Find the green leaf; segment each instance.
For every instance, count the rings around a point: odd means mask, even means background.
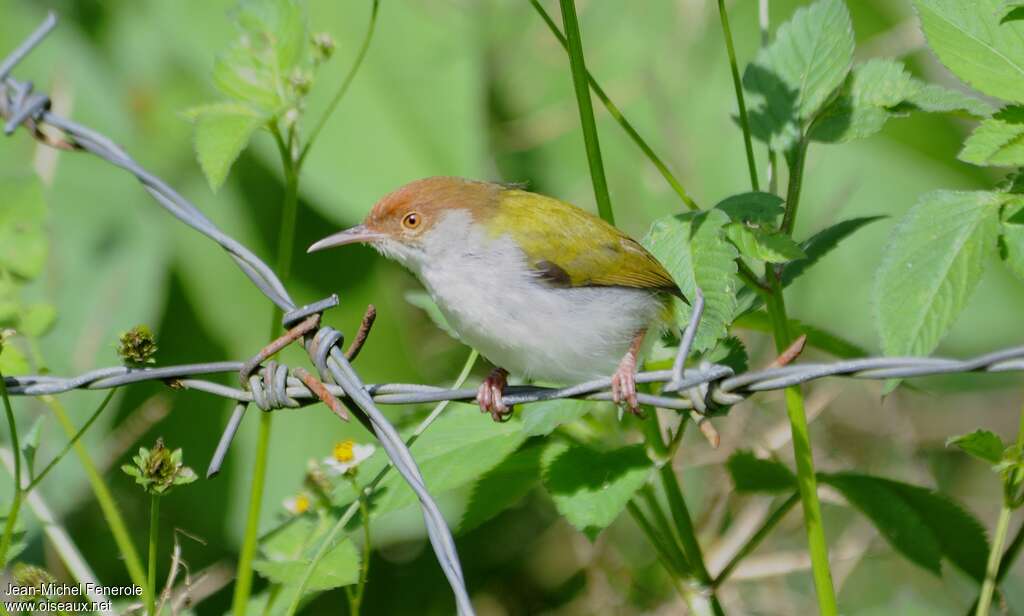
[[[576,528],[593,538],[616,519],[636,491],[645,483],[653,468],[642,445],[634,445],[604,452],[599,452],[580,445],[569,445],[562,443],[556,443],[545,449],[542,459],[544,485],[553,500],[558,511]]]
[[[38,451],[41,435],[41,427],[46,415],[40,415],[34,421],[30,428],[22,438],[21,445],[21,453],[28,469],[28,475],[30,478],[34,477],[35,458]]]
[[[1004,210],[1000,226],[999,251],[1002,260],[1017,277],[1024,281],[1024,199],[1014,197],[1011,202],[1007,204]]]
[[[999,26],[1002,0],[913,0],[929,44],[943,64],[961,79],[985,94],[1015,102],[1024,102],[1024,27],[1016,22]]]
[[[10,545],[9,545],[6,556],[7,562],[13,562],[18,555],[25,550],[28,544],[26,540],[26,531],[23,525],[23,521],[20,516],[15,522]],[[0,516],[0,529],[5,528],[8,517],[6,514]],[[9,511],[9,506],[4,511]]]
[[[587,401],[568,399],[560,399],[556,400],[550,400],[524,406],[522,414],[523,429],[527,436],[546,436],[556,429],[560,425],[579,419],[596,407],[596,403]]]
[[[724,211],[734,223],[773,224],[784,211],[783,205],[784,200],[780,197],[771,193],[761,192],[748,192],[731,196],[718,203],[715,208]]]
[[[1024,3],[1018,2],[1007,2],[1003,9],[1005,13],[1000,20],[1000,24],[1024,20]]]
[[[854,36],[848,11],[842,0],[819,0],[810,6],[797,9],[790,20],[780,26],[772,43],[761,50],[744,72],[743,85],[750,94],[749,100],[751,125],[755,136],[777,151],[785,150],[792,145],[807,123],[842,84],[853,62]]]
[[[27,337],[37,338],[48,332],[55,322],[56,316],[56,308],[50,304],[40,303],[27,306],[20,315],[18,331]]]
[[[874,286],[875,313],[884,352],[889,355],[924,355],[931,352],[953,324],[980,280],[985,259],[996,251],[999,206],[1007,197],[999,193],[938,191],[926,195],[906,213],[890,236]]]
[[[981,122],[967,139],[958,157],[962,161],[981,166],[1019,166],[1024,164],[1024,107],[1015,106],[1005,108],[992,117]]]
[[[861,511],[874,524],[881,534],[894,548],[916,564],[938,575],[941,571],[942,548],[936,535],[917,512],[890,486],[874,477],[852,473],[819,474],[820,481],[838,490],[852,506]]]
[[[879,132],[891,115],[890,108],[897,106],[919,88],[902,63],[894,60],[878,58],[869,61],[853,69],[840,95],[824,110],[813,126],[810,135],[814,140],[832,143],[838,143],[866,137]]]
[[[28,360],[21,350],[9,341],[6,341],[0,350],[0,373],[11,376],[29,374],[30,368]]]
[[[194,119],[194,145],[199,163],[212,190],[216,191],[224,182],[232,165],[248,144],[254,132],[268,120],[266,116],[246,105],[231,103],[217,103],[193,109],[190,114]]]
[[[47,239],[43,226],[46,214],[46,209],[41,184],[33,177],[0,179],[0,195],[4,195],[0,202],[0,270],[6,270],[22,278],[31,279],[41,274],[47,255]]]
[[[965,452],[981,460],[997,465],[1002,459],[1004,446],[999,436],[989,431],[979,429],[974,432],[950,437],[946,442],[946,446],[955,445]]]
[[[868,350],[852,342],[818,327],[793,319],[789,319],[788,324],[790,331],[797,335],[807,335],[807,345],[827,352],[837,357],[849,359],[870,356]],[[765,311],[753,311],[740,316],[734,323],[736,327],[767,333],[773,332],[770,319]]]
[[[787,286],[821,259],[837,247],[839,243],[863,227],[871,223],[885,218],[885,216],[873,216],[869,217],[860,217],[839,222],[817,233],[802,243],[801,247],[806,257],[787,264],[783,269],[781,276],[781,280],[783,287]]]
[[[789,236],[779,232],[769,232],[759,229],[750,227],[743,223],[730,223],[726,228],[726,235],[744,257],[771,263],[783,263],[806,257],[804,251]]]
[[[753,452],[740,450],[731,455],[726,464],[727,469],[738,492],[768,492],[772,493],[793,491],[797,488],[796,477],[790,469],[778,461],[756,457]]]
[[[303,59],[308,37],[303,9],[297,0],[256,0],[243,5],[237,16],[237,23],[242,33],[215,62],[213,77],[215,83],[222,92],[233,99],[251,104],[269,115],[275,115],[285,107],[294,104],[298,94],[289,81],[292,72]]]
[[[732,368],[737,375],[747,371],[749,357],[746,349],[742,342],[738,337],[730,336],[721,341],[704,359],[714,364],[719,364],[728,366]]]
[[[929,489],[874,476],[852,473],[820,474],[818,480],[839,490],[850,503],[862,511],[875,525],[892,546],[912,561],[935,573],[940,574],[940,557],[945,558],[978,581],[983,580],[989,545],[983,526],[959,504],[946,496]]]
[[[915,80],[918,89],[906,99],[897,109],[916,109],[929,112],[937,113],[961,111],[977,117],[986,117],[992,115],[996,108],[987,102],[960,91],[951,89],[935,84],[929,84]]]
[[[312,592],[323,591],[356,583],[359,579],[360,557],[353,543],[347,539],[342,539],[338,544],[328,550],[313,572],[307,584],[307,591]],[[256,560],[252,565],[254,570],[272,582],[285,586],[298,586],[313,558],[286,560]]]
[[[533,444],[511,455],[477,481],[473,487],[468,505],[462,516],[459,526],[459,533],[468,532],[521,501],[532,488],[537,485],[541,474],[541,457],[544,447]]]
[[[459,340],[458,336],[452,328],[436,303],[430,295],[424,291],[409,291],[404,296],[405,300],[410,304],[424,311],[433,323],[441,330],[454,339]]]
[[[427,487],[434,496],[473,482],[495,467],[522,444],[526,437],[520,421],[516,418],[504,423],[497,424],[474,405],[452,404],[441,418],[436,421],[429,431],[424,432],[410,449],[419,466]],[[376,513],[391,511],[416,502],[416,497],[398,473],[392,473],[380,485],[382,494],[374,504]],[[384,456],[383,452],[379,450],[373,456]]]
[[[705,310],[694,343],[694,350],[699,352],[712,348],[717,341],[725,337],[737,309],[736,291],[740,287],[735,260],[739,255],[734,245],[725,239],[722,228],[728,223],[728,216],[721,210],[713,209],[705,212],[685,214],[656,221],[642,242],[667,269],[686,297],[692,297],[698,285],[705,295]],[[681,324],[688,322],[692,308],[676,301],[677,318]]]

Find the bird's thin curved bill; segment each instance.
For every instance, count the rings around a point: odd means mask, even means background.
[[[310,253],[321,250],[354,243],[370,243],[381,238],[381,234],[369,230],[363,225],[359,225],[349,229],[333,234],[320,240],[313,244],[307,249],[307,253]]]

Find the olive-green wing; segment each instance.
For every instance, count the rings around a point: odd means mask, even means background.
[[[613,286],[660,290],[685,298],[664,267],[641,245],[601,219],[570,204],[548,197],[520,190],[506,190],[499,194],[500,207],[495,208],[489,227],[495,235],[510,234],[528,256],[531,265],[551,284],[564,287]]]

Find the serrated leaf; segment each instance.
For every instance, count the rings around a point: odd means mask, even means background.
[[[248,103],[269,115],[273,115],[294,102],[295,92],[288,80],[292,72],[301,62],[307,39],[305,16],[301,6],[296,0],[255,0],[242,5],[236,18],[241,34],[215,61],[213,76],[214,82],[221,91],[232,99]]]
[[[807,345],[827,352],[837,357],[847,359],[865,357],[870,354],[868,350],[852,342],[818,327],[804,323],[795,319],[789,319],[788,328],[796,335],[807,335]],[[765,311],[753,311],[745,314],[736,319],[734,326],[766,333],[773,332],[770,319]]]
[[[36,338],[41,336],[48,332],[53,325],[56,319],[56,311],[55,307],[49,304],[41,303],[38,303],[27,306],[22,312],[19,319],[18,331],[25,336]]]
[[[970,455],[992,464],[998,464],[1002,459],[1004,446],[999,436],[989,431],[979,429],[970,433],[954,436],[947,439],[946,446],[954,445]]]
[[[797,488],[796,478],[792,471],[783,464],[774,460],[758,458],[751,451],[737,451],[727,460],[726,467],[738,492],[767,492],[771,493],[792,491]]]
[[[937,555],[945,558],[978,581],[983,580],[988,550],[988,542],[983,526],[959,504],[948,497],[929,489],[883,478],[855,473],[819,474],[819,481],[840,490],[849,502],[868,516],[892,546],[912,561],[938,574],[941,568]]]
[[[825,256],[838,247],[839,243],[863,227],[873,222],[885,218],[885,216],[870,216],[851,219],[839,222],[817,233],[802,243],[801,247],[806,257],[787,264],[783,269],[781,276],[781,284],[785,287]]]
[[[253,134],[267,121],[267,117],[248,106],[234,103],[216,103],[189,110],[194,122],[194,145],[198,160],[211,189],[215,191],[221,187],[225,180],[231,167],[248,144]]]
[[[797,9],[790,20],[779,28],[772,43],[761,50],[744,72],[743,86],[750,94],[750,118],[754,135],[778,151],[785,150],[793,144],[805,125],[821,108],[843,82],[852,64],[854,45],[853,28],[847,8],[841,0],[819,0],[810,6]]]
[[[1012,202],[1006,205],[1000,225],[999,252],[1001,258],[1010,270],[1020,279],[1024,282],[1024,199],[1013,198]]]
[[[556,443],[545,449],[542,459],[544,486],[552,498],[558,511],[577,529],[593,538],[616,519],[632,496],[646,481],[652,470],[653,466],[642,445],[635,445],[604,452],[599,452],[580,445],[569,445],[562,443]]]
[[[719,364],[728,366],[732,368],[737,375],[747,371],[749,357],[746,348],[740,339],[734,336],[730,336],[722,340],[704,359],[714,364]]]
[[[451,327],[446,318],[431,296],[426,291],[409,291],[404,296],[406,302],[424,311],[433,323],[445,333],[454,339],[459,340],[458,336]]]
[[[942,548],[936,535],[915,510],[901,498],[899,494],[888,485],[874,477],[852,473],[819,474],[820,481],[838,490],[850,504],[858,509],[873,523],[880,533],[894,548],[916,564],[938,575],[941,571]]]
[[[743,223],[730,223],[726,228],[726,235],[744,257],[771,263],[783,263],[802,258],[806,256],[800,246],[788,236],[780,232],[769,232],[759,229],[750,227]]]
[[[923,111],[937,113],[961,111],[979,117],[986,117],[992,115],[995,111],[995,107],[985,101],[960,91],[943,87],[936,84],[930,84],[915,80],[918,89],[896,108],[900,110],[907,108],[918,109]]]
[[[544,449],[542,446],[534,445],[525,448],[511,455],[479,479],[473,487],[466,509],[463,513],[459,527],[459,533],[468,532],[519,502],[538,483],[541,473],[541,455]]]
[[[482,414],[476,406],[461,404],[452,404],[441,418],[436,421],[429,431],[423,433],[410,449],[421,470],[427,488],[435,495],[469,484],[496,466],[522,444],[526,437],[518,418],[497,425],[487,414]],[[380,486],[381,496],[374,504],[375,512],[391,511],[416,502],[416,498],[402,477],[395,472],[383,480]],[[385,455],[379,450],[374,456]]]
[[[891,234],[874,285],[874,308],[883,350],[887,355],[925,355],[931,352],[953,324],[980,280],[985,259],[996,251],[999,206],[1007,197],[999,193],[938,191],[926,195],[906,213]]]
[[[22,278],[31,279],[41,274],[46,259],[48,242],[43,226],[46,210],[42,188],[38,180],[34,177],[0,179],[0,195],[4,195],[0,202],[0,270],[6,270]]]
[[[1015,106],[1005,108],[991,118],[983,120],[966,140],[958,158],[962,161],[981,166],[1019,166],[1024,164],[1024,107]]]
[[[524,407],[522,415],[523,429],[527,436],[546,436],[556,429],[560,425],[579,419],[595,408],[596,402],[568,399],[559,399],[539,402]]]
[[[323,591],[356,583],[359,577],[360,556],[353,543],[347,539],[342,539],[338,544],[329,549],[317,565],[307,583],[307,591],[312,592]],[[273,583],[285,586],[298,586],[313,558],[291,560],[272,560],[266,559],[256,560],[252,565],[253,569]]]
[[[852,70],[843,89],[843,93],[832,102],[821,114],[812,127],[810,137],[817,141],[839,143],[870,136],[880,131],[892,114],[890,109],[900,104],[918,88],[910,74],[899,61],[879,58],[870,60]]]
[[[715,208],[724,211],[733,222],[761,224],[770,224],[775,222],[779,216],[783,214],[784,210],[783,206],[784,200],[780,197],[771,193],[761,192],[747,192],[728,197],[717,204]]]
[[[734,245],[724,238],[723,228],[728,222],[728,216],[721,210],[714,209],[698,213],[689,213],[656,221],[642,242],[666,268],[685,295],[692,298],[698,285],[705,296],[705,309],[694,343],[694,350],[698,352],[712,348],[717,341],[725,337],[737,308],[736,290],[740,287],[735,260],[739,255]],[[690,307],[676,301],[678,323],[688,323],[691,312]]]
[[[943,64],[961,79],[983,93],[1015,102],[1024,102],[1024,26],[1018,23],[1000,24],[1002,0],[974,0],[970,3],[959,0],[914,0],[923,30],[930,46]]]

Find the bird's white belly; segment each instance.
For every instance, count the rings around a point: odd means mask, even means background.
[[[611,375],[637,333],[658,320],[662,307],[660,299],[649,291],[619,287],[551,288],[530,271],[517,248],[507,246],[496,256],[497,246],[489,246],[485,253],[462,254],[459,259],[444,259],[416,272],[452,327],[464,342],[475,348],[491,362],[519,376],[563,383],[570,383]]]

